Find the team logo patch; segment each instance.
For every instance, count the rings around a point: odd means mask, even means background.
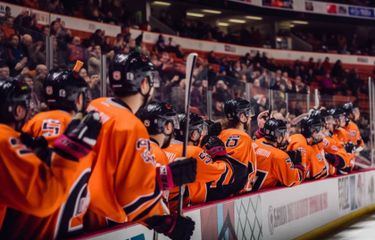
[[[145,120],[144,123],[144,124],[146,127],[150,127],[150,121],[149,120]]]
[[[114,71],[112,74],[112,78],[117,81],[121,80],[121,72],[119,71]]]
[[[47,86],[45,90],[46,90],[46,94],[48,95],[52,95],[53,94],[53,90],[52,86]]]
[[[64,89],[60,89],[62,90],[59,90],[59,96],[64,98],[65,96],[66,98],[66,91]]]
[[[134,80],[134,74],[130,72],[129,72],[126,74],[127,80],[132,81]]]
[[[149,140],[147,139],[139,138],[136,143],[136,147],[137,151],[139,151],[142,158],[146,163],[150,163],[155,166],[156,166],[156,162],[155,157],[151,150],[151,144]]]

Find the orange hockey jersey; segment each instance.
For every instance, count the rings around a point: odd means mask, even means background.
[[[329,174],[329,166],[325,158],[324,153],[323,144],[322,142],[317,144],[311,145],[308,144],[306,138],[301,134],[295,134],[290,137],[288,151],[299,150],[301,151],[302,159],[302,163],[305,168],[305,177],[312,179],[318,179],[327,177]]]
[[[23,126],[22,131],[29,134],[34,137],[42,136],[45,137],[49,144],[51,145],[55,139],[63,133],[67,126],[71,122],[72,117],[69,113],[61,110],[51,110],[53,111],[41,112],[36,115],[31,119]]]
[[[1,238],[8,239],[60,239],[79,234],[83,227],[83,216],[88,207],[90,199],[90,195],[87,189],[87,185],[91,172],[91,166],[94,152],[90,154],[80,160],[78,171],[70,177],[74,182],[69,191],[68,199],[62,204],[60,208],[48,217],[41,218],[20,212],[13,209],[8,209],[1,232]]]
[[[91,195],[91,200],[89,210],[93,212],[95,217],[89,218],[87,222],[91,228],[97,229],[105,226],[106,222],[103,218],[119,223],[142,220],[150,216],[164,214],[162,199],[162,195],[156,180],[156,161],[151,149],[151,143],[146,128],[138,118],[133,114],[128,106],[120,100],[113,98],[100,98],[92,101],[88,107],[88,111],[95,110],[100,113],[102,122],[102,129],[99,135],[96,145],[93,150],[97,155],[89,182],[89,191]]]
[[[358,128],[357,124],[352,121],[351,120],[345,128],[344,126],[344,130],[346,130],[349,140],[352,143],[356,146],[359,147],[359,146],[363,147],[364,145],[364,143],[360,134],[359,128]]]
[[[244,164],[248,165],[248,181],[244,188],[244,191],[247,192],[252,190],[252,186],[255,181],[256,175],[257,164],[256,157],[253,147],[253,142],[249,135],[243,131],[236,129],[227,129],[222,131],[218,137],[223,141],[226,147],[228,154],[233,158],[239,161]]]
[[[299,170],[293,166],[293,163],[287,153],[270,145],[264,138],[260,138],[255,141],[254,148],[257,158],[257,175],[255,183],[253,187],[254,191],[264,188],[273,187],[279,185],[290,187],[300,184],[303,179],[303,173]]]
[[[192,157],[197,159],[197,170],[196,181],[187,185],[188,196],[188,200],[184,200],[185,206],[188,202],[197,203],[201,203],[206,201],[207,193],[209,186],[219,180],[222,176],[227,174],[227,169],[225,163],[219,162],[213,162],[211,158],[204,150],[199,147],[193,146],[187,146],[187,157]],[[163,149],[168,157],[169,162],[173,162],[176,158],[180,158],[182,155],[183,144],[179,143],[172,143],[167,148]],[[170,189],[169,202],[169,206],[172,211],[177,209],[178,198],[179,192],[178,188]]]
[[[354,158],[353,154],[347,153],[345,149],[336,139],[331,136],[326,136],[323,140],[324,151],[327,153],[340,156],[344,161],[343,166],[338,169],[341,172],[349,172],[354,166]],[[330,169],[330,174],[333,175],[337,172],[335,171],[331,171]]]
[[[32,151],[20,142],[19,137],[19,133],[6,125],[0,124],[0,166],[0,181],[3,190],[0,193],[0,210],[1,208],[0,224],[4,220],[5,208],[12,208],[22,212],[40,217],[45,217],[54,213],[66,199],[73,182],[72,177],[76,174],[76,170],[81,164],[74,161],[64,159],[57,154],[53,154],[53,160],[50,168],[35,156]]]

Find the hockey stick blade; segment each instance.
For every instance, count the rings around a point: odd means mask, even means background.
[[[187,148],[189,137],[188,135],[190,122],[190,108],[191,90],[193,74],[194,67],[197,59],[198,55],[197,53],[190,53],[187,58],[186,67],[186,72],[185,79],[186,77],[185,92],[185,109],[186,119],[185,134],[185,138],[183,144],[183,148],[182,157],[186,157]],[[186,186],[181,186],[179,189],[179,200],[178,215],[182,215],[183,202],[183,198],[185,187]]]

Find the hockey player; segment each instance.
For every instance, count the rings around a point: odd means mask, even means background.
[[[349,142],[353,143],[356,149],[354,151],[359,152],[364,149],[363,148],[365,144],[364,143],[360,134],[359,128],[355,122],[355,113],[353,104],[351,102],[344,104],[342,107],[344,111],[345,115],[345,124],[340,125],[342,128],[347,131]],[[358,108],[357,110],[358,114],[359,114]],[[359,118],[359,116],[356,117]]]
[[[163,150],[169,146],[171,142],[175,128],[179,129],[179,123],[177,114],[174,109],[172,105],[164,102],[153,102],[138,111],[137,116],[142,122],[145,126],[150,136],[151,144],[151,148],[155,157],[156,162],[160,165],[165,166],[169,164],[169,161]],[[183,171],[174,174],[187,175],[181,178],[187,179],[185,183],[193,182],[195,179],[195,174],[190,174],[196,172],[196,159],[193,159],[187,162],[189,163],[184,165]],[[179,164],[183,163],[180,161],[176,161],[170,164],[172,165]],[[181,183],[176,185],[182,185]]]
[[[20,133],[16,130],[22,127],[20,123],[24,120],[29,110],[30,92],[27,86],[13,80],[0,82],[0,127],[1,131],[0,140],[0,153],[1,171],[0,178],[3,190],[0,194],[0,226],[3,221],[4,215],[7,208],[11,208],[27,214],[31,214],[38,217],[45,217],[50,215],[56,211],[67,198],[69,192],[81,163],[82,162],[77,160],[87,155],[95,142],[101,128],[98,113],[92,112],[87,115],[82,121],[77,119],[71,123],[62,135],[56,139],[53,145],[54,150],[51,155],[53,159],[50,168],[44,163],[27,147],[19,139]],[[27,228],[31,226],[18,226]],[[13,225],[18,225],[18,223],[13,223]]]
[[[201,145],[203,149],[209,154],[213,162],[221,162],[225,164],[227,169],[225,174],[222,175],[221,178],[216,181],[209,186],[207,190],[207,194],[206,201],[216,200],[231,196],[240,192],[244,187],[247,182],[247,166],[241,163],[227,154],[226,149],[224,144],[217,136],[213,135],[208,135],[203,138]]]
[[[187,188],[184,197],[184,206],[187,206],[191,203],[195,204],[198,203],[202,203],[207,201],[207,192],[212,182],[218,181],[227,171],[225,164],[220,162],[213,162],[210,156],[201,148],[198,145],[200,141],[205,124],[202,118],[196,114],[192,113],[190,114],[190,125],[189,132],[185,133],[186,120],[186,114],[180,114],[180,122],[179,127],[181,128],[175,130],[174,139],[172,143],[166,148],[164,150],[170,162],[173,162],[182,156],[183,146],[182,142],[185,140],[186,133],[189,137],[187,149],[187,157],[192,157],[197,159],[197,172],[196,181],[193,183],[187,184]],[[178,209],[179,188],[175,188],[170,191],[169,200],[169,208],[173,211]]]
[[[190,238],[194,228],[194,222],[187,218],[175,215],[166,215],[161,192],[164,186],[172,187],[179,176],[173,175],[169,168],[165,168],[165,172],[157,171],[155,157],[152,153],[150,140],[146,129],[142,122],[134,114],[149,101],[153,94],[154,86],[158,83],[157,72],[148,58],[136,52],[132,52],[128,55],[118,54],[110,65],[108,74],[109,82],[115,97],[111,98],[101,98],[93,100],[87,109],[96,109],[101,115],[103,129],[99,136],[97,145],[93,150],[97,155],[94,163],[94,167],[89,182],[89,190],[91,194],[91,201],[88,213],[85,217],[88,229],[95,230],[107,226],[109,222],[119,223],[139,221],[143,221],[149,227],[174,239]],[[161,185],[157,183],[161,181],[165,183]]]
[[[63,133],[66,127],[71,120],[72,116],[78,112],[86,110],[86,104],[88,101],[87,90],[88,86],[84,79],[78,75],[79,69],[79,61],[76,65],[72,71],[51,71],[43,83],[44,99],[49,109],[49,111],[39,113],[26,123],[23,128],[22,131],[30,135],[35,138],[43,136],[47,141],[50,146],[58,136]]]
[[[251,104],[246,100],[239,98],[226,101],[224,107],[224,111],[228,121],[228,128],[224,130],[220,133],[219,137],[225,144],[228,153],[231,157],[248,166],[248,181],[244,188],[244,192],[251,191],[255,179],[257,166],[256,165],[256,156],[252,145],[253,141],[247,133],[249,129],[252,115],[254,114]]]
[[[61,135],[74,115],[74,119],[82,117],[84,111],[88,100],[86,82],[73,71],[63,71],[59,72],[51,72],[48,76],[44,83],[45,100],[52,111],[42,112],[34,116],[22,129],[32,136],[30,138],[22,133],[21,138],[30,148],[34,149],[38,156],[48,163],[49,158],[48,154],[47,145],[51,146],[54,140]],[[89,204],[89,194],[87,191],[87,185],[91,170],[93,157],[90,155],[80,160],[81,163],[77,175],[71,177],[75,183],[67,200],[61,208],[53,214],[44,218],[39,218],[12,210],[9,210],[7,214],[6,223],[7,238],[21,238],[35,234],[42,238],[60,238],[79,233],[83,226],[83,216]],[[20,224],[12,224],[17,221]],[[75,210],[75,206],[79,206]],[[19,228],[24,227],[24,229]]]
[[[287,146],[287,139],[288,137],[286,125],[284,121],[273,118],[269,118],[265,123],[262,132],[264,134],[264,138],[260,138],[255,141],[255,151],[257,159],[257,167],[256,180],[253,187],[253,192],[262,188],[273,187],[279,185],[290,187],[300,184],[303,179],[304,173],[304,168],[302,165],[301,153],[297,150],[294,152],[290,152],[291,157],[281,149],[285,150],[285,146]]]
[[[354,165],[354,159],[353,155],[347,152],[342,144],[339,143],[333,136],[336,126],[335,120],[333,116],[335,109],[328,109],[330,110],[322,109],[321,114],[324,124],[323,132],[324,134],[323,144],[324,146],[325,156],[328,162],[334,167],[332,172],[330,168],[330,174],[332,175],[337,173],[342,174],[346,174],[351,171]]]

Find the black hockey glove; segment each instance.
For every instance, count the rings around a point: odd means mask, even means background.
[[[327,153],[325,155],[326,160],[333,166],[336,168],[342,168],[345,164],[344,160],[338,155],[335,155]]]
[[[102,125],[100,121],[100,117],[99,113],[95,111],[91,111],[82,119],[77,118],[73,119],[64,132],[58,139],[56,139],[53,145],[56,152],[61,155],[72,160],[76,161],[80,158],[86,156],[90,152],[92,148],[96,143],[97,138],[100,132]]]
[[[185,184],[194,182],[196,178],[197,163],[195,158],[177,158],[175,161],[165,166],[157,167],[157,181],[162,190],[170,189],[177,186],[181,186]]]
[[[220,123],[221,122],[214,122],[210,120],[207,120],[206,122],[208,126],[208,135],[211,136],[217,136],[221,133],[222,129],[222,127]]]
[[[300,164],[302,163],[302,159],[301,152],[299,150],[296,150],[292,151],[287,151],[287,155],[288,154],[290,158],[294,165],[295,164]]]
[[[350,143],[346,143],[344,146],[344,147],[346,151],[346,152],[351,153],[353,153],[355,149],[355,145],[353,143],[349,142]]]
[[[145,220],[147,227],[165,235],[172,239],[185,240],[189,240],[193,233],[195,226],[195,222],[191,218],[178,215],[167,215],[163,216],[154,216],[149,218]]]

